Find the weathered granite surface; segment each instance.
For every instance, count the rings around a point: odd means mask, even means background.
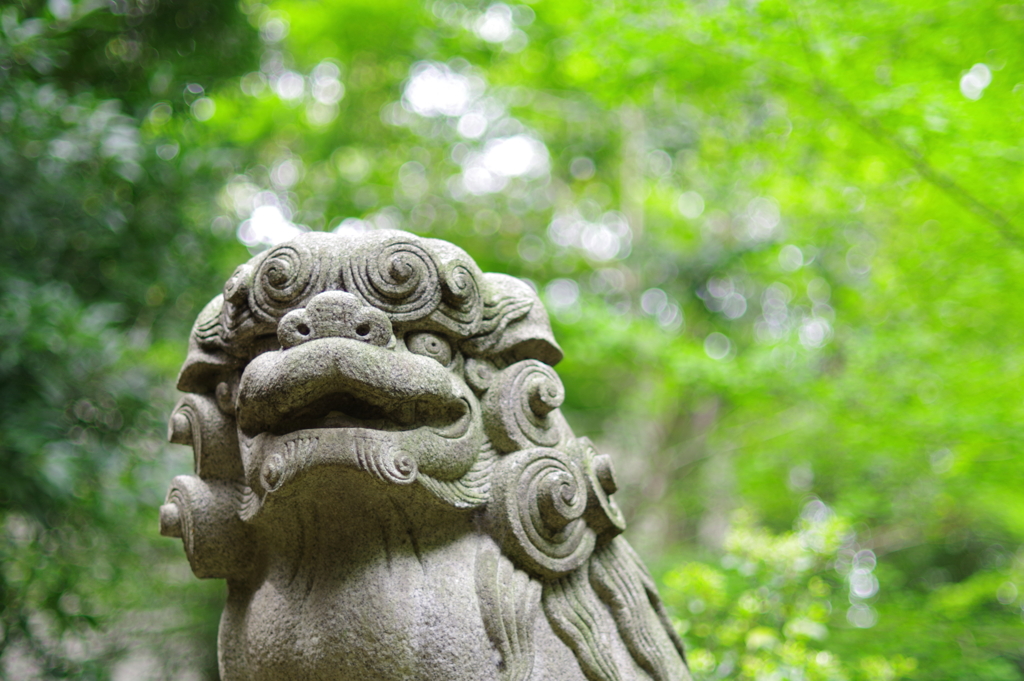
[[[169,440],[193,447],[196,475],[176,477],[161,512],[161,534],[180,538],[197,577],[227,579],[228,599],[220,624],[219,657],[223,681],[300,679],[368,681],[608,681],[689,679],[681,643],[670,626],[650,575],[622,537],[623,517],[612,497],[616,487],[612,463],[585,438],[575,438],[559,410],[565,391],[553,367],[562,357],[541,302],[527,284],[506,275],[483,273],[465,252],[448,243],[392,230],[348,235],[310,233],[265,252],[240,267],[195,323],[178,387],[185,393],[170,419]]]

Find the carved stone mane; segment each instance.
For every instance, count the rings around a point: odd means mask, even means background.
[[[689,679],[681,645],[668,620],[650,575],[621,536],[625,520],[612,497],[616,487],[611,460],[572,433],[559,410],[565,391],[553,367],[562,357],[542,305],[530,286],[509,276],[483,273],[466,253],[448,243],[392,230],[359,234],[309,233],[260,254],[239,268],[197,318],[177,387],[185,393],[170,419],[169,440],[193,447],[196,475],[175,477],[161,512],[161,533],[180,538],[197,577],[227,579],[228,596],[219,631],[219,663],[223,680],[434,681],[676,681]]]

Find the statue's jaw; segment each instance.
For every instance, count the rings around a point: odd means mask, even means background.
[[[294,466],[309,467],[332,462],[339,463],[358,462],[359,452],[371,449],[403,452],[412,457],[417,469],[424,467],[427,474],[444,479],[454,479],[472,464],[471,455],[478,450],[480,443],[479,418],[474,418],[477,413],[466,401],[464,415],[450,423],[440,427],[397,428],[393,422],[385,420],[364,421],[333,410],[323,417],[321,426],[298,429],[284,434],[265,432],[252,438],[240,433],[240,442],[246,477],[250,483],[255,482],[257,471],[270,456],[278,455],[296,459]],[[451,471],[439,470],[439,461],[446,458],[459,460],[450,463]],[[267,491],[279,488],[281,483],[262,483]]]
[[[313,471],[327,467],[336,467],[364,471],[385,482],[396,484],[409,484],[415,480],[419,472],[419,465],[415,458],[402,448],[395,437],[399,433],[354,427],[350,428],[320,428],[300,430],[282,435],[264,433],[250,439],[245,438],[242,444],[243,458],[250,485],[264,495],[272,495],[285,491],[293,480]]]

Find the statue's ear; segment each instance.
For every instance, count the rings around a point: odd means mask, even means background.
[[[546,311],[535,291],[525,281],[503,274],[487,273],[483,275],[484,281],[484,311],[481,326],[482,333],[463,344],[463,349],[472,355],[486,356],[498,360],[499,364],[508,365],[526,359],[536,359],[550,366],[556,365],[563,358],[563,352],[554,338]]]
[[[218,384],[235,371],[240,365],[239,359],[227,353],[223,347],[222,332],[222,320],[223,296],[216,296],[202,311],[198,317],[190,336],[188,354],[178,378],[177,387],[180,391],[203,394],[213,392]]]

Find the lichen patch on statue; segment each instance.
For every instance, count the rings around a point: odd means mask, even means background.
[[[228,579],[229,595],[220,627],[219,654],[222,679],[424,680],[607,681],[689,679],[682,651],[647,570],[620,536],[625,522],[613,498],[616,487],[611,461],[584,438],[576,438],[559,411],[565,391],[553,367],[562,357],[541,302],[528,284],[506,275],[483,273],[467,254],[451,244],[394,230],[345,235],[309,233],[267,251],[242,264],[197,319],[177,387],[186,393],[170,417],[169,440],[193,447],[196,475],[175,477],[161,514],[161,533],[181,538],[196,576]]]

